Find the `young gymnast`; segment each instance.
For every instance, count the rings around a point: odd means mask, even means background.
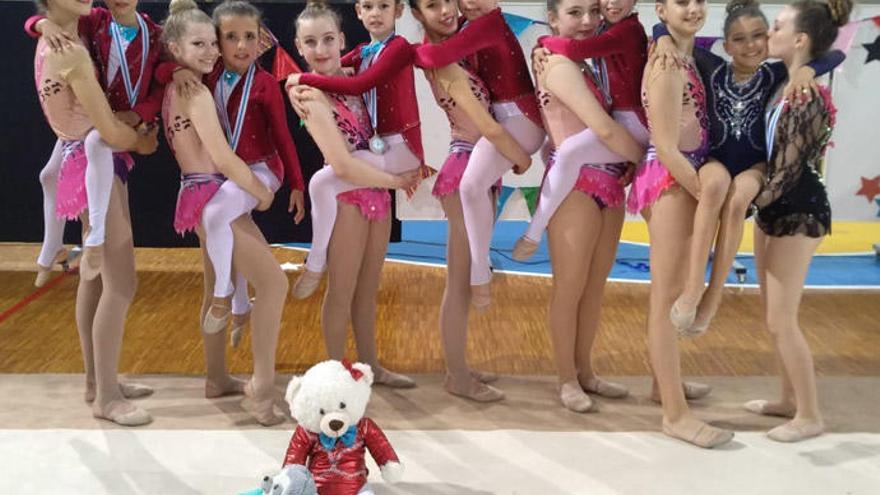
[[[593,65],[585,67],[594,73],[605,98],[610,100],[613,116],[643,148],[648,143],[648,134],[644,112],[640,100],[640,84],[647,57],[647,39],[637,13],[633,12],[635,0],[605,0],[600,3],[603,21],[596,35],[582,38],[559,36],[546,36],[539,38],[539,46],[544,48],[537,65],[541,66],[546,57],[546,52],[563,55],[578,63],[589,58],[593,58]],[[537,249],[547,225],[557,208],[573,189],[580,169],[573,161],[559,158],[566,149],[558,149],[554,167],[547,175],[542,190],[542,195],[526,232],[514,245],[513,258],[522,261],[531,257]],[[570,69],[554,74],[560,87],[566,86],[584,91],[583,78],[576,71]],[[587,129],[581,140],[606,143],[611,137],[611,129]]]
[[[732,0],[727,6],[727,16],[724,23],[724,47],[733,59],[729,62],[705,49],[697,48],[693,55],[707,93],[707,109],[710,125],[710,158],[700,170],[700,198],[695,219],[694,234],[684,290],[673,307],[670,317],[683,336],[696,336],[706,331],[720,303],[724,284],[742,238],[743,226],[748,207],[760,190],[767,151],[764,137],[763,110],[770,97],[787,77],[785,64],[781,62],[766,63],[768,24],[756,0]],[[807,94],[814,77],[832,69],[844,59],[842,52],[834,51],[800,68],[786,88],[786,96]],[[657,56],[675,57],[675,47],[663,24],[657,24],[654,30]],[[705,268],[717,229],[717,238],[709,285],[704,292]]]
[[[159,40],[161,28],[146,15],[137,12],[137,0],[126,3],[108,2],[108,8],[94,8],[78,21],[78,36],[66,33],[43,15],[32,16],[25,24],[25,32],[34,37],[43,36],[48,44],[58,50],[65,50],[82,37],[96,66],[100,83],[104,89],[112,109],[120,120],[132,127],[153,122],[160,109],[163,88],[152,84],[153,72],[161,53]],[[94,128],[86,138],[84,146],[88,164],[86,168],[86,194],[89,205],[90,229],[83,241],[84,250],[80,265],[80,275],[91,281],[99,272],[102,260],[106,216],[112,188],[114,163],[119,162],[130,168],[135,164],[129,152],[113,150]],[[62,151],[60,143],[56,143],[52,155],[39,175],[44,192],[44,240],[37,263],[36,287],[42,286],[49,278],[53,263],[67,260],[67,253],[63,246],[64,219],[55,217],[55,192]]]
[[[445,67],[475,53],[478,61],[476,71],[488,88],[495,118],[516,140],[525,152],[530,155],[538,150],[543,143],[545,136],[531,78],[518,40],[506,23],[496,0],[462,0],[459,5],[466,19],[458,32],[442,42],[423,45],[416,51],[416,65],[427,68]],[[485,135],[475,146],[460,184],[460,193],[471,258],[471,303],[480,310],[487,308],[491,300],[489,254],[494,218],[491,188],[505,172],[515,166]],[[529,164],[516,164],[515,171],[524,172]]]
[[[647,220],[650,239],[651,292],[647,322],[650,357],[663,407],[663,431],[668,435],[704,448],[711,448],[728,442],[734,437],[732,432],[712,426],[696,418],[687,406],[685,389],[682,385],[677,333],[669,318],[671,307],[682,287],[682,274],[686,259],[696,206],[697,170],[705,161],[708,150],[708,123],[705,104],[705,89],[692,62],[692,54],[696,34],[705,22],[706,8],[704,0],[662,0],[655,4],[657,14],[666,24],[685,63],[680,67],[663,67],[656,63],[647,65],[643,80],[643,100],[648,118],[651,142],[646,158],[637,168],[627,200],[628,210],[641,213]]]
[[[339,215],[331,235],[328,251],[328,280],[321,321],[327,352],[331,359],[342,359],[345,355],[348,324],[352,324],[359,360],[369,364],[374,371],[375,383],[398,388],[414,387],[413,379],[385,369],[378,360],[375,335],[376,301],[382,266],[390,232],[390,195],[386,188],[405,188],[413,186],[419,177],[416,171],[397,176],[386,173],[352,156],[353,151],[366,149],[373,132],[368,113],[361,97],[329,93],[325,95],[314,88],[298,90],[291,86],[289,93],[294,108],[306,110],[302,115],[306,126],[333,172],[348,181],[366,187],[339,194]],[[340,55],[344,42],[339,16],[322,2],[310,2],[297,19],[296,47],[313,71],[323,75],[340,75],[342,71]]]
[[[638,162],[644,154],[644,147],[635,140],[628,131],[609,114],[611,107],[592,71],[582,62],[579,68],[560,55],[553,55],[536,70],[538,97],[544,123],[553,149],[542,188],[540,201],[551,200],[553,195],[561,194],[552,210],[565,203],[558,216],[553,213],[549,239],[554,282],[548,314],[548,323],[559,375],[559,398],[568,410],[584,413],[593,409],[593,403],[586,391],[617,398],[627,395],[625,387],[598,378],[592,368],[591,353],[597,332],[604,284],[613,262],[624,216],[624,175],[627,161]],[[580,41],[593,35],[599,26],[600,12],[598,0],[562,0],[548,3],[548,20],[556,36]],[[551,179],[558,168],[575,170],[575,181],[568,190],[554,190],[559,185]],[[625,152],[625,159],[608,150],[602,142]],[[580,78],[580,84],[570,84],[574,78]]]
[[[469,261],[470,257],[459,192],[459,185],[476,142],[483,136],[487,136],[505,156],[513,156],[516,163],[529,163],[530,159],[515,140],[491,115],[488,89],[475,71],[476,57],[470,56],[453,65],[437,69],[425,69],[425,74],[438,104],[445,112],[449,122],[452,140],[447,158],[438,173],[432,193],[440,202],[448,220],[447,259],[447,277],[440,313],[440,328],[447,373],[443,386],[449,393],[480,402],[489,402],[504,399],[504,392],[486,383],[496,380],[497,376],[490,373],[474,371],[467,365],[466,354],[468,309],[470,305]],[[409,4],[414,17],[423,26],[427,43],[440,43],[458,30],[458,9],[454,0],[410,0]]]
[[[755,225],[755,255],[765,308],[765,320],[772,337],[782,376],[782,398],[778,401],[757,400],[747,402],[744,407],[752,413],[788,417],[792,420],[770,430],[767,437],[780,442],[796,442],[821,434],[824,430],[815,381],[815,372],[809,346],[798,324],[798,313],[806,275],[814,252],[831,228],[831,211],[827,193],[819,171],[834,125],[836,112],[831,101],[831,92],[824,88],[807,104],[794,109],[778,90],[767,105],[767,168],[764,188],[754,201],[758,209]],[[824,55],[837,37],[840,28],[846,24],[853,6],[851,0],[832,0],[828,3],[811,0],[799,0],[783,8],[776,18],[768,38],[768,55],[783,60],[790,77],[794,77],[799,67]]]
[[[369,150],[355,150],[353,154],[392,174],[399,174],[418,170],[424,161],[418,106],[416,99],[412,62],[414,50],[405,38],[395,34],[395,22],[403,13],[403,0],[360,0],[354,5],[357,15],[370,35],[371,41],[357,46],[342,58],[342,66],[356,69],[353,76],[325,76],[316,73],[292,74],[288,79],[288,86],[305,85],[340,95],[363,96],[374,133],[369,140]],[[359,188],[336,177],[331,167],[316,172],[310,180],[309,188],[312,210],[312,242],[303,272],[294,284],[293,293],[297,299],[309,297],[319,284],[326,266],[327,248],[335,220],[337,195]]]
[[[303,215],[303,179],[297,154],[287,125],[283,96],[275,79],[258,65],[261,14],[251,3],[237,0],[228,0],[214,8],[213,19],[218,30],[221,57],[211,72],[204,76],[204,82],[213,94],[220,119],[230,145],[235,152],[274,194],[279,188],[287,175],[291,188],[289,211],[296,211],[295,222],[299,223]],[[249,213],[256,205],[256,199],[233,181],[223,184],[214,198],[206,204],[202,216],[202,224],[206,231],[206,248],[215,272],[214,299],[203,323],[206,332],[215,333],[225,328],[232,316],[232,343],[237,346],[250,311],[247,282],[238,274],[233,285],[231,259],[233,250],[231,223],[240,216]],[[186,88],[193,77],[189,71],[176,70],[173,77],[179,87]],[[162,80],[168,77],[168,65],[159,69],[157,79]]]
[[[106,238],[107,244],[106,258],[99,277],[89,280],[81,277],[77,292],[76,321],[84,363],[86,384],[85,401],[91,404],[93,416],[127,426],[134,426],[150,423],[150,414],[125,399],[147,395],[153,391],[147,387],[118,383],[118,363],[127,311],[135,291],[136,281],[130,221],[125,184],[129,167],[120,163],[115,168],[110,202],[115,207],[108,209]],[[86,174],[85,139],[94,127],[100,135],[114,149],[135,151],[142,154],[151,154],[156,148],[156,131],[141,135],[114,116],[96,76],[95,67],[84,44],[73,40],[67,50],[54,51],[42,37],[37,44],[34,62],[34,79],[42,109],[51,128],[59,139],[61,158],[56,191],[51,191],[56,197],[56,215],[69,218],[81,217],[85,236],[89,232],[85,179]],[[39,0],[36,5],[46,12],[47,18],[75,40],[78,20],[89,13],[92,3],[73,0]]]
[[[200,317],[208,313],[213,293],[213,268],[205,249],[206,231],[200,223],[199,209],[216,197],[223,184],[234,181],[251,196],[259,199],[258,209],[265,209],[272,203],[273,191],[264,184],[267,178],[263,177],[232,150],[225,131],[219,121],[215,101],[206,86],[198,86],[190,97],[182,98],[175,84],[169,84],[166,89],[163,111],[166,135],[183,173],[181,188],[177,206],[176,223],[179,228],[195,228],[202,244],[205,269],[205,294]],[[251,336],[254,373],[246,384],[229,376],[225,363],[225,327],[214,334],[203,332],[207,372],[204,395],[209,398],[243,393],[248,397],[244,405],[260,424],[268,426],[280,423],[285,419],[274,408],[275,357],[281,317],[288,288],[287,280],[267,244],[249,215],[242,214],[232,221],[233,243],[233,258],[236,268],[255,288]],[[178,64],[202,75],[211,73],[218,55],[217,36],[213,20],[198,9],[192,0],[173,0],[163,36],[166,45]],[[239,206],[238,198],[226,196],[235,206]]]

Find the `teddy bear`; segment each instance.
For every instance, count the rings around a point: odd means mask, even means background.
[[[389,483],[398,482],[402,476],[403,465],[383,432],[376,423],[363,415],[370,397],[374,375],[369,365],[347,361],[327,360],[313,366],[302,376],[293,377],[287,387],[286,398],[290,406],[291,414],[298,424],[290,442],[283,465],[305,465],[313,477],[319,495],[373,495],[368,483],[365,456],[367,449],[380,468],[383,479]]]

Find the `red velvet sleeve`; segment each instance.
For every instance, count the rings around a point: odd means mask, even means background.
[[[172,81],[173,74],[177,69],[183,67],[173,61],[166,61],[160,63],[156,68],[154,72],[153,79],[159,84],[163,86]]]
[[[434,68],[443,67],[457,62],[463,58],[493,45],[504,40],[504,32],[506,24],[499,8],[471,22],[465,27],[449,38],[440,43],[420,45],[415,53],[415,65],[422,68]]]
[[[598,35],[578,40],[571,38],[552,36],[541,37],[539,41],[540,45],[548,49],[551,53],[563,55],[573,60],[581,60],[594,57],[601,57],[628,52],[637,49],[635,43],[639,42],[640,37],[633,32],[633,26],[641,27],[637,24],[626,20],[612,26],[606,31]]]
[[[152,69],[149,73],[151,77],[147,80],[143,81],[146,85],[148,92],[147,96],[137,103],[132,110],[137,113],[143,122],[152,122],[160,112],[164,96],[164,83],[159,83],[156,79],[156,70],[162,62],[163,48],[160,40],[161,34],[161,27],[152,23],[152,21],[147,18],[148,25],[151,27],[150,32],[150,45],[148,57],[148,67]]]
[[[399,462],[399,458],[388,440],[381,429],[370,418],[362,418],[360,426],[362,430],[365,443],[375,461],[378,466],[383,466],[389,462]]]
[[[164,85],[157,82],[154,77],[149,86],[149,93],[146,98],[136,103],[132,110],[140,117],[143,122],[152,122],[160,112],[164,96]]]
[[[299,82],[326,91],[339,94],[360,95],[369,90],[396,77],[401,69],[413,63],[414,48],[403,37],[397,37],[383,50],[377,60],[367,69],[352,76],[324,76],[313,73],[306,73],[300,76]]]
[[[359,63],[360,58],[359,54],[361,45],[359,45],[344,55],[341,59],[341,63],[342,67],[356,67]]]
[[[287,123],[285,102],[277,82],[268,73],[263,80],[265,99],[263,103],[265,113],[268,117],[272,141],[284,165],[285,175],[289,181],[292,190],[304,190],[304,183],[299,158]]]
[[[89,41],[93,40],[95,32],[102,16],[107,15],[99,8],[93,8],[88,16],[79,17],[78,26],[78,34],[84,37]],[[37,39],[42,35],[36,29],[36,24],[47,17],[42,14],[38,14],[28,18],[25,22],[24,27],[25,32],[31,37]]]
[[[298,425],[290,441],[282,467],[293,464],[305,465],[313,443],[308,432]]]

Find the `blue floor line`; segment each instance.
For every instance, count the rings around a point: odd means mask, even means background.
[[[880,262],[875,255],[865,255],[815,256],[811,265],[806,284],[812,286],[838,287],[849,286],[880,287]],[[446,237],[446,221],[404,221],[402,227],[402,242],[389,244],[387,258],[396,260],[445,265]],[[551,270],[545,237],[532,259],[525,263],[517,262],[510,257],[512,247],[517,239],[525,230],[527,223],[520,221],[505,221],[497,223],[493,236],[490,257],[494,269],[529,274],[550,274]],[[650,277],[648,263],[648,246],[622,242],[609,278],[638,281],[647,281]],[[736,258],[746,269],[745,284],[756,284],[753,255],[743,255]],[[732,272],[727,283],[738,283]],[[289,245],[308,248],[308,244],[291,244]]]

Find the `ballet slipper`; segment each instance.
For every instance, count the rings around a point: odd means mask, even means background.
[[[718,303],[715,302],[704,296],[701,300],[696,312],[694,321],[689,328],[681,332],[682,336],[689,338],[693,338],[701,335],[705,333],[709,327],[718,309]]]
[[[94,246],[84,246],[82,252],[79,265],[79,273],[81,278],[87,281],[93,280],[100,275],[104,254],[104,244]]]
[[[596,377],[592,377],[584,381],[579,381],[584,391],[598,395],[602,397],[615,399],[619,398],[623,398],[627,396],[629,392],[627,388],[620,384],[612,382]]]
[[[228,376],[221,382],[216,382],[206,378],[205,385],[205,397],[208,399],[213,399],[228,396],[243,395],[246,382],[243,380]]]
[[[211,305],[205,314],[202,326],[204,333],[210,335],[218,333],[225,330],[231,318],[231,310],[230,297],[221,298],[215,296]]]
[[[119,383],[119,388],[120,392],[125,399],[137,399],[146,397],[152,395],[154,392],[153,388],[145,385],[134,383]],[[87,385],[87,386],[84,398],[86,403],[93,403],[95,399],[96,393],[94,385]]]
[[[796,407],[792,405],[780,403],[772,403],[766,400],[761,399],[757,400],[752,400],[743,404],[743,408],[748,411],[755,414],[761,415],[793,418],[796,413]]]
[[[705,397],[710,394],[712,389],[710,385],[698,382],[690,382],[686,381],[682,383],[683,392],[686,400],[697,400]],[[652,391],[651,400],[657,403],[661,403],[661,399],[658,389],[654,388]]]
[[[676,424],[671,424],[664,417],[662,425],[662,429],[663,433],[669,436],[706,449],[713,448],[730,442],[734,436],[734,432],[711,426],[704,422],[697,420],[688,421],[685,425],[683,420]]]
[[[486,284],[475,285],[471,285],[470,289],[471,291],[471,303],[477,311],[482,312],[488,308],[491,302],[491,298],[490,283],[484,283]]]
[[[94,418],[106,420],[124,426],[140,426],[152,422],[152,417],[147,411],[129,402],[122,400],[113,400],[102,408],[95,404],[92,406]]]
[[[247,312],[241,315],[232,314],[232,327],[230,335],[230,343],[233,348],[237,348],[248,323],[250,319],[251,309],[249,308]]]
[[[276,414],[274,405],[275,399],[274,389],[270,389],[265,393],[256,394],[252,379],[243,386],[243,392],[247,399],[242,404],[245,409],[261,426],[272,426],[283,423],[286,419],[284,416]]]
[[[822,421],[805,421],[793,420],[774,428],[767,432],[767,436],[771,439],[778,442],[790,443],[797,442],[821,435],[824,431],[824,425]]]
[[[39,288],[45,285],[51,277],[53,267],[56,263],[62,265],[63,272],[69,270],[68,263],[68,250],[62,247],[56,254],[51,263],[50,266],[46,267],[38,263],[37,264],[37,273],[34,285]]]
[[[540,245],[525,236],[521,236],[516,242],[512,252],[512,259],[519,261],[525,261],[532,257]]]
[[[467,389],[462,389],[458,388],[454,385],[451,377],[447,375],[444,381],[443,387],[449,393],[453,395],[477,402],[484,403],[500,401],[506,397],[503,391],[474,379],[470,380]]]
[[[324,274],[323,272],[313,272],[304,268],[301,273],[291,288],[294,299],[305,299],[311,296],[319,286]]]
[[[393,372],[386,369],[376,367],[378,368],[374,368],[374,384],[386,386],[390,388],[406,389],[408,388],[416,388],[416,382],[411,378],[405,375]]]
[[[669,316],[670,320],[681,336],[687,336],[686,334],[689,327],[693,324],[696,314],[696,309],[684,310],[680,307],[684,304],[682,295],[672,305]]]
[[[560,399],[563,405],[568,409],[574,412],[581,413],[589,412],[593,410],[594,404],[590,398],[583,390],[578,382],[574,380],[562,384],[559,388]]]
[[[473,379],[485,384],[490,383],[497,381],[499,377],[496,373],[484,371],[471,370],[470,374]]]

